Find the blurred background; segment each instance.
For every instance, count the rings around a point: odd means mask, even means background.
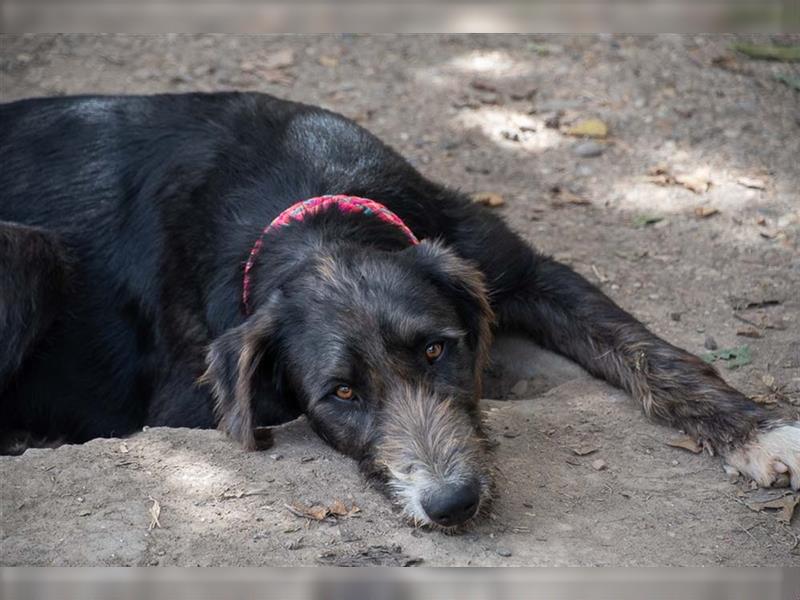
[[[360,1],[356,0],[238,0],[221,2],[217,0],[147,0],[135,2],[128,0],[4,0],[0,9],[4,31],[13,32],[137,32],[146,30],[153,32],[313,32],[360,31],[383,32],[522,32],[605,31],[652,32],[799,31],[800,13],[796,0],[575,0],[568,2],[553,0],[504,0],[488,3],[466,0],[403,1],[397,0]]]

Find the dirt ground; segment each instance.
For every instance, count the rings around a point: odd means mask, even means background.
[[[800,94],[777,77],[800,77],[798,64],[758,61],[732,51],[733,37],[657,36],[477,36],[151,36],[3,37],[0,41],[0,101],[38,95],[239,89],[262,91],[331,108],[355,119],[401,151],[428,176],[471,191],[498,193],[505,202],[497,208],[526,239],[577,269],[667,340],[697,353],[747,346],[751,362],[733,370],[718,362],[725,378],[762,402],[780,402],[796,412],[800,399]],[[301,421],[280,428],[271,451],[246,454],[215,431],[151,429],[126,440],[105,440],[0,458],[0,565],[289,565],[350,564],[495,565],[800,565],[800,516],[786,525],[777,513],[748,509],[756,494],[745,481],[729,481],[717,460],[666,445],[681,434],[647,422],[625,394],[592,378],[573,365],[522,340],[503,339],[496,346],[494,376],[486,393],[485,411],[496,445],[500,494],[489,518],[469,533],[451,536],[407,526],[380,495],[364,486],[352,462],[327,449]],[[337,500],[356,513],[317,521],[295,515],[286,506],[332,505]],[[569,128],[593,117],[608,127],[607,137],[589,141],[569,134]],[[778,36],[754,41],[800,44],[800,36]]]

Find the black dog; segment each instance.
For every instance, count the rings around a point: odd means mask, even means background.
[[[593,374],[629,391],[650,417],[680,427],[763,485],[788,472],[792,487],[800,487],[800,423],[785,421],[731,388],[703,361],[655,336],[579,275],[528,247],[497,217],[456,192],[425,179],[398,155],[352,121],[320,109],[256,94],[223,93],[126,97],[82,97],[27,100],[0,106],[0,428],[7,438],[19,430],[38,438],[75,442],[131,433],[146,425],[219,427],[248,448],[256,447],[255,427],[282,423],[304,412],[315,430],[334,447],[351,456],[417,521],[450,527],[470,521],[491,496],[490,466],[478,411],[480,380],[493,330],[522,331],[542,345],[570,357]],[[349,197],[318,199],[328,193]]]

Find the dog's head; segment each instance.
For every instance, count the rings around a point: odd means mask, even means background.
[[[242,325],[225,333],[210,346],[208,379],[214,384],[220,427],[248,447],[253,447],[254,414],[258,411],[260,378],[278,379],[294,396],[317,433],[336,449],[359,460],[362,470],[386,492],[415,522],[449,528],[464,524],[477,515],[490,497],[491,479],[479,409],[480,377],[488,353],[492,315],[482,275],[477,269],[437,242],[425,242],[402,251],[388,252],[348,246],[331,253],[316,253],[297,273],[263,301]]]

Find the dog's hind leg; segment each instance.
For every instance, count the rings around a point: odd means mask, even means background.
[[[0,396],[14,373],[45,333],[55,318],[68,288],[71,268],[66,250],[54,234],[41,229],[0,221]]]
[[[629,391],[650,418],[681,428],[699,440],[711,451],[723,455],[730,464],[767,487],[782,474],[788,474],[792,488],[800,489],[800,422],[785,418],[752,401],[723,381],[714,368],[695,356],[659,338],[585,279],[564,265],[536,253],[493,215],[465,206],[455,229],[449,232],[448,240],[461,255],[477,262],[485,273],[500,331],[527,333],[541,345],[573,359],[591,373]]]

